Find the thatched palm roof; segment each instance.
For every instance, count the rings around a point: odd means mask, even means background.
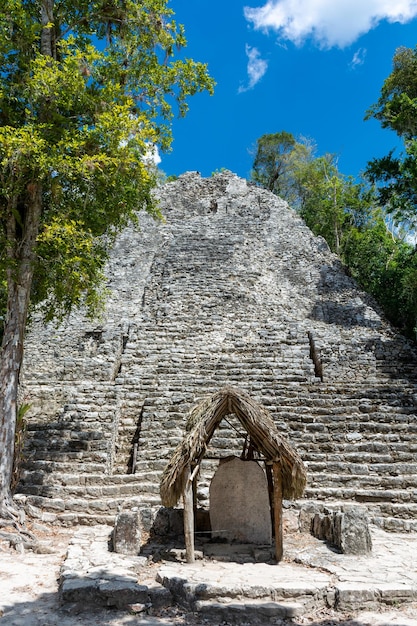
[[[288,500],[302,496],[306,482],[306,472],[301,458],[278,431],[268,411],[256,402],[244,391],[231,387],[224,387],[220,391],[205,399],[192,410],[187,425],[187,432],[183,440],[177,447],[161,478],[160,492],[163,505],[168,507],[175,506],[183,492],[187,466],[200,462],[217,427],[225,416],[234,413],[250,436],[252,445],[269,461],[280,461],[282,469],[283,497]]]

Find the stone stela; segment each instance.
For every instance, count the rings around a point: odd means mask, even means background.
[[[222,538],[230,542],[251,543],[265,545],[272,545],[272,530],[270,506],[267,481],[265,472],[256,461],[246,461],[235,457],[221,462],[212,480],[210,488],[210,516],[212,535],[213,539]]]

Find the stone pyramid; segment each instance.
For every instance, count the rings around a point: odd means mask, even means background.
[[[322,238],[314,236],[294,210],[277,197],[226,171],[206,179],[190,172],[159,188],[160,203],[165,220],[160,223],[143,214],[140,229],[127,228],[119,237],[107,267],[109,297],[103,318],[92,322],[78,313],[58,328],[35,321],[28,336],[21,394],[32,405],[27,440],[25,466],[19,490],[21,499],[65,523],[111,522],[118,508],[132,506],[148,507],[150,519],[160,505],[159,486],[160,474],[183,434],[188,410],[202,398],[228,384],[243,389],[270,411],[277,425],[301,455],[309,471],[306,498],[328,504],[337,501],[366,504],[372,520],[385,528],[400,530],[417,529],[417,401],[415,348],[386,322],[371,297],[360,290]],[[233,416],[217,435],[199,483],[199,502],[204,506],[216,458],[240,453],[244,442]]]

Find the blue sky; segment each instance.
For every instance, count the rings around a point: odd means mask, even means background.
[[[383,80],[391,73],[393,52],[400,46],[415,47],[417,43],[417,0],[239,0],[172,0],[169,4],[174,11],[176,21],[185,25],[187,40],[186,56],[208,64],[210,72],[217,83],[214,96],[199,94],[189,99],[190,110],[186,118],[174,120],[173,129],[174,140],[171,153],[162,155],[161,169],[168,175],[177,175],[190,170],[198,170],[204,177],[221,168],[227,168],[243,177],[249,177],[256,140],[263,134],[284,130],[316,141],[318,155],[330,152],[338,155],[340,172],[357,176],[371,159],[385,154],[398,143],[395,133],[382,129],[376,120],[364,121],[365,111],[378,99]]]

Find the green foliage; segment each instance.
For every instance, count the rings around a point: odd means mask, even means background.
[[[396,50],[393,60],[393,70],[383,84],[380,97],[377,102],[368,111],[366,117],[378,119],[383,127],[393,130],[404,140],[404,153],[395,158],[392,150],[386,157],[372,160],[368,165],[366,175],[378,188],[380,202],[393,217],[397,224],[415,229],[416,225],[417,203],[417,48],[413,50],[403,47]]]
[[[65,314],[75,305],[85,304],[93,313],[100,301],[99,286],[108,248],[117,232],[143,208],[158,217],[159,211],[151,194],[157,174],[145,163],[150,144],[168,150],[171,140],[170,123],[176,108],[181,116],[186,114],[188,97],[204,90],[213,91],[213,83],[205,65],[189,59],[175,59],[178,50],[186,45],[183,27],[176,24],[166,0],[109,0],[97,3],[90,0],[41,0],[35,3],[18,0],[4,0],[0,9],[0,228],[0,307],[5,307],[3,283],[17,272],[19,240],[24,237],[25,222],[31,209],[29,197],[37,185],[41,190],[42,206],[31,302],[42,302],[47,319]]]
[[[283,132],[263,137],[257,142],[260,147],[267,146],[265,163],[269,164],[269,169],[259,170],[253,178],[265,187],[271,179],[268,174],[278,170],[273,159],[274,147],[277,161],[282,161],[277,187],[281,195],[297,210],[314,233],[325,238],[331,250],[338,254],[350,273],[362,287],[374,296],[384,310],[387,317],[407,335],[414,336],[417,318],[417,257],[412,246],[404,242],[398,235],[394,235],[387,227],[387,211],[379,207],[374,189],[365,181],[356,182],[352,177],[347,177],[339,172],[336,159],[331,155],[316,157],[313,144],[304,141],[286,142],[284,153],[282,147]],[[389,155],[385,164],[391,167],[391,177],[387,177],[387,184],[392,184],[395,175],[402,171],[401,165]],[[403,189],[402,202],[406,191],[409,195],[409,205],[412,206],[414,187],[407,181],[407,191]],[[398,208],[405,217],[405,204],[400,204]]]
[[[377,190],[379,201],[392,219],[397,233],[412,233],[416,231],[417,221],[417,48],[413,49],[402,47],[397,50],[394,56],[392,72],[383,83],[380,98],[367,112],[366,119],[374,118],[380,121],[381,125],[394,131],[403,139],[404,147],[402,154],[394,157],[394,150],[384,157],[370,161],[365,174]],[[384,243],[386,262],[380,273],[379,285],[373,280],[373,289],[377,292],[385,289],[380,296],[390,317],[409,334],[416,328],[417,308],[417,263],[415,247],[397,240]]]
[[[314,159],[304,167],[301,180],[301,184],[303,188],[303,202],[300,208],[300,214],[315,234],[323,236],[328,243],[331,250],[342,255],[343,243],[353,225],[359,225],[367,221],[373,199],[364,183],[357,183],[350,177],[343,176],[338,170],[337,166],[331,157],[327,156]]]
[[[10,487],[14,479],[13,450],[16,446],[17,462],[21,453],[19,440],[15,441],[15,426],[20,434],[19,417],[16,413],[19,373],[22,364],[25,330],[31,305],[41,304],[45,319],[62,318],[75,306],[84,305],[88,313],[94,314],[101,305],[103,272],[108,250],[116,235],[128,222],[137,220],[137,212],[144,209],[156,217],[159,213],[152,191],[157,179],[156,169],[148,165],[150,148],[155,145],[168,150],[171,140],[170,124],[175,110],[184,116],[188,107],[188,97],[204,90],[213,91],[213,83],[204,64],[176,57],[186,42],[183,27],[176,24],[167,0],[2,0],[0,14],[0,312],[2,335],[0,362],[0,438],[3,444],[0,478],[0,508],[11,499]]]
[[[393,236],[387,229],[384,217],[380,213],[376,215],[374,225],[361,230],[352,230],[349,238],[344,244],[343,256],[352,275],[356,278],[363,288],[373,295],[383,308],[388,318],[407,335],[415,338],[415,332],[417,317],[417,258],[413,247]]]
[[[378,119],[383,127],[392,129],[400,136],[408,139],[417,135],[417,46],[414,50],[405,47],[401,47],[396,50],[393,60],[393,70],[383,84],[380,97],[376,104],[372,105],[366,115],[366,119],[373,118]]]
[[[227,168],[223,167],[219,167],[221,168],[216,168],[211,174],[212,177],[216,175],[217,174],[221,174],[223,172],[227,171]]]
[[[27,419],[26,415],[31,408],[31,404],[27,403],[23,403],[19,405],[17,413],[15,436],[15,441],[11,487],[12,494],[14,492],[20,480],[22,463],[24,459],[24,449],[27,426]]]
[[[285,194],[288,187],[288,174],[291,167],[291,154],[296,144],[296,140],[292,134],[282,130],[281,132],[272,134],[266,134],[260,137],[257,141],[256,152],[251,175],[251,179],[256,183],[272,192],[285,198]]]
[[[86,305],[88,310],[93,314],[99,311],[103,307],[102,293],[96,286],[102,284],[104,278],[102,270],[107,254],[106,248],[103,244],[101,239],[94,236],[90,229],[86,228],[85,223],[66,219],[55,216],[44,228],[38,238],[37,255],[37,269],[35,282],[36,294],[46,321],[56,318],[61,319],[68,314],[73,306]],[[52,295],[50,288],[51,281],[54,285],[54,290]],[[90,259],[95,259],[93,264]]]
[[[283,131],[275,134],[263,135],[258,141],[258,147],[252,173],[252,180],[278,194],[299,212],[313,232],[324,237],[333,251],[339,253],[345,230],[350,228],[351,224],[366,219],[366,214],[372,201],[368,191],[363,183],[356,183],[352,178],[343,176],[338,170],[336,158],[331,155],[316,157],[314,144],[304,139],[297,142],[290,133]]]
[[[392,216],[397,226],[411,230],[415,230],[417,225],[417,138],[406,142],[404,154],[398,158],[393,156],[393,151],[384,157],[370,161],[366,170],[366,176],[377,188],[380,202]]]

